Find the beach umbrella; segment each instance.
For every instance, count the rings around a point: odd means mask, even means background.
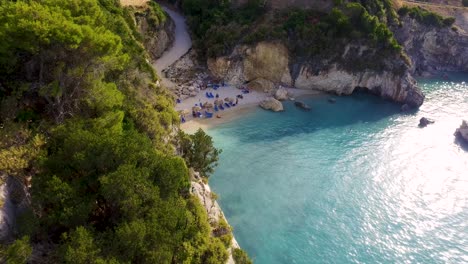
[[[200,111],[202,109],[198,106],[194,106],[193,108],[192,106],[192,110],[196,112]]]
[[[203,106],[206,108],[213,108],[214,107],[212,103],[207,103]]]
[[[188,114],[191,112],[187,109],[185,109],[177,111],[180,113],[178,114],[185,115],[183,114]]]
[[[226,102],[233,102],[236,100],[232,99],[234,98],[228,97],[224,99]]]
[[[223,100],[219,99],[216,99],[214,102],[215,105],[222,105],[223,104]]]

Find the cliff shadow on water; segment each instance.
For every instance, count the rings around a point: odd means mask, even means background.
[[[220,129],[228,133],[236,132],[238,140],[246,143],[264,141],[274,141],[286,137],[292,137],[302,134],[311,134],[328,129],[336,129],[338,133],[352,133],[353,125],[365,123],[375,123],[375,125],[386,125],[393,120],[392,116],[398,117],[402,113],[399,104],[383,99],[363,91],[356,91],[350,96],[345,96],[341,97],[329,95],[300,99],[311,107],[311,111],[304,111],[296,107],[293,101],[283,102],[285,111],[276,113],[260,110],[233,124],[227,124]],[[337,101],[333,104],[328,102],[328,98],[333,98]],[[233,131],[230,126],[237,126]]]

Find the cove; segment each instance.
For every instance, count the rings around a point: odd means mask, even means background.
[[[219,196],[219,201],[240,244],[258,264],[294,263],[468,263],[468,148],[455,140],[453,134],[463,118],[468,119],[468,74],[450,74],[448,79],[428,79],[418,81],[426,95],[425,103],[417,112],[402,114],[398,105],[367,94],[357,94],[347,97],[336,97],[336,104],[327,103],[328,95],[304,99],[313,109],[309,112],[300,111],[290,102],[285,103],[285,113],[272,113],[258,109],[238,120],[211,129],[207,132],[214,138],[216,146],[223,149],[219,165],[209,183]],[[421,116],[435,119],[436,123],[422,129],[417,126]]]

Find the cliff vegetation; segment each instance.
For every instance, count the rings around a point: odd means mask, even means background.
[[[42,263],[222,263],[227,260],[226,239],[213,236],[206,212],[197,199],[189,193],[190,182],[186,161],[175,154],[177,145],[173,144],[173,128],[180,122],[173,108],[173,99],[165,89],[158,84],[158,78],[148,61],[149,57],[142,44],[142,36],[138,33],[131,10],[122,8],[117,0],[24,0],[14,1],[0,0],[0,132],[0,172],[2,177],[13,177],[30,191],[31,206],[21,211],[14,232],[16,240],[1,248],[2,262],[13,263],[37,262]],[[153,3],[151,18],[154,23],[163,23],[166,15]],[[211,166],[210,160],[201,164],[209,173]],[[207,138],[200,132],[206,143]]]

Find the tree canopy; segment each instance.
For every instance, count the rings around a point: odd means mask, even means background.
[[[212,237],[205,210],[189,192],[190,185],[187,166],[183,158],[175,155],[176,146],[170,143],[173,126],[179,122],[173,107],[173,99],[164,88],[156,84],[158,78],[147,60],[148,56],[135,29],[131,11],[121,7],[118,0],[24,0],[12,1],[0,0],[0,110],[1,137],[0,148],[0,171],[25,179],[31,178],[31,195],[32,207],[19,217],[16,233],[17,239],[1,255],[9,263],[25,263],[36,245],[46,244],[48,249],[42,257],[46,263],[223,263],[227,258],[226,246],[220,238]],[[152,3],[151,23],[161,23],[166,17],[157,3]],[[203,162],[204,169],[211,168]]]

